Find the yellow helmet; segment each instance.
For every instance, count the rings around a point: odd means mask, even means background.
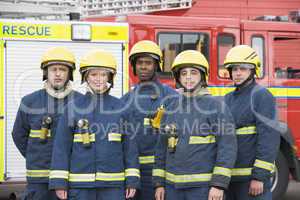
[[[206,79],[209,73],[209,65],[207,60],[204,55],[200,52],[195,50],[185,50],[176,56],[173,62],[172,67],[171,69],[173,73],[178,72],[179,69],[186,66],[192,66],[196,68],[205,73],[206,77]]]
[[[43,80],[46,80],[47,78],[47,73],[45,70],[48,66],[55,64],[60,64],[64,65],[68,67],[73,71],[71,72],[70,71],[69,78],[71,80],[73,80],[73,72],[75,70],[75,66],[76,60],[74,55],[70,50],[65,47],[54,47],[49,49],[42,55],[41,62],[41,69],[44,70],[43,78]]]
[[[41,61],[41,68],[43,69],[47,67],[52,64],[57,63],[62,63],[72,68],[73,71],[75,68],[75,62],[76,62],[74,54],[68,49],[65,47],[55,47],[47,50],[43,55]]]
[[[159,69],[158,70],[162,71],[162,54],[161,50],[157,44],[152,41],[148,40],[144,40],[137,42],[132,48],[129,55],[129,60],[131,64],[134,68],[134,75],[135,73],[135,62],[136,58],[140,55],[144,55],[145,54],[150,56],[154,59],[158,61],[159,65]]]
[[[208,76],[209,70],[209,65],[207,60],[204,55],[200,52],[195,50],[185,50],[176,56],[173,62],[171,69],[173,74],[176,81],[176,87],[182,87],[182,85],[179,80],[179,70],[185,67],[193,67],[204,73],[201,73],[201,77],[202,77],[201,81],[198,83],[202,85],[202,87],[206,87],[207,85]]]
[[[247,45],[239,45],[230,49],[225,58],[224,63],[224,67],[228,70],[235,64],[251,64],[247,66],[249,67],[247,68],[255,68],[256,72],[256,75],[259,76],[260,72],[261,62],[259,57],[257,53],[254,49]]]
[[[91,51],[90,51],[81,58],[80,63],[80,68],[79,70],[82,76],[82,82],[84,79],[84,73],[90,68],[102,68],[109,69],[112,73],[114,75],[116,74],[117,66],[117,62],[115,58],[111,53],[101,50],[93,50]]]

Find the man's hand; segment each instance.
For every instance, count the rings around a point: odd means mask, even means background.
[[[224,190],[214,187],[211,187],[209,193],[208,200],[223,200],[224,194]]]
[[[67,199],[67,190],[61,189],[57,189],[56,191],[55,189],[56,195],[59,199],[63,200]]]
[[[165,196],[165,191],[164,187],[157,187],[155,191],[155,200],[164,200]]]
[[[135,196],[136,190],[135,188],[127,188],[126,191],[126,199],[133,198]]]
[[[256,180],[251,180],[249,188],[249,195],[256,196],[261,195],[264,191],[264,183],[260,181]]]

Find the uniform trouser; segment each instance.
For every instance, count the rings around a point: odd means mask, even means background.
[[[26,189],[25,194],[23,198],[23,200],[58,200],[57,195],[56,197],[55,191],[50,191],[48,188],[48,184],[46,183],[28,183]]]
[[[125,200],[125,191],[123,187],[115,187],[109,188],[92,188],[76,189],[78,188],[70,189],[68,192],[68,200]]]
[[[173,185],[167,184],[166,185],[166,198],[164,199],[169,200],[208,200],[209,187],[208,186],[198,187],[188,188],[180,189],[176,189]]]
[[[137,193],[134,199],[135,200],[153,200],[155,199],[154,194],[154,189],[152,181],[152,166],[150,167],[151,166],[144,167],[146,166],[142,167],[141,168],[141,189],[137,191]]]
[[[272,200],[271,185],[271,183],[269,182],[264,184],[264,190],[263,194],[256,196],[252,196],[248,194],[249,191],[250,181],[246,181],[248,182],[234,182],[230,183],[229,187],[226,193],[226,200]]]

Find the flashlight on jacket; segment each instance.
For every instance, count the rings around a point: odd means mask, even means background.
[[[83,146],[86,147],[90,147],[91,145],[89,130],[89,123],[87,119],[80,119],[77,124],[77,125],[79,129],[79,133],[81,134]]]
[[[164,106],[162,104],[157,110],[155,117],[152,119],[151,120],[151,124],[153,128],[159,129],[161,124],[161,120],[164,114],[165,110]]]
[[[42,125],[41,129],[40,138],[42,141],[46,141],[47,138],[50,131],[50,126],[52,122],[52,118],[49,116],[44,116],[42,120]]]
[[[176,147],[178,142],[178,138],[177,129],[175,124],[168,124],[170,125],[166,125],[164,129],[166,134],[167,134],[168,140],[168,152],[173,153],[176,151]]]

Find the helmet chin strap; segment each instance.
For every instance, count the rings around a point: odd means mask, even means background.
[[[154,70],[152,76],[149,81],[152,81],[156,79],[156,70]]]
[[[253,69],[252,68],[251,73],[247,79],[241,83],[239,84],[234,84],[235,87],[239,90],[245,87],[254,81],[255,71],[255,69]]]

